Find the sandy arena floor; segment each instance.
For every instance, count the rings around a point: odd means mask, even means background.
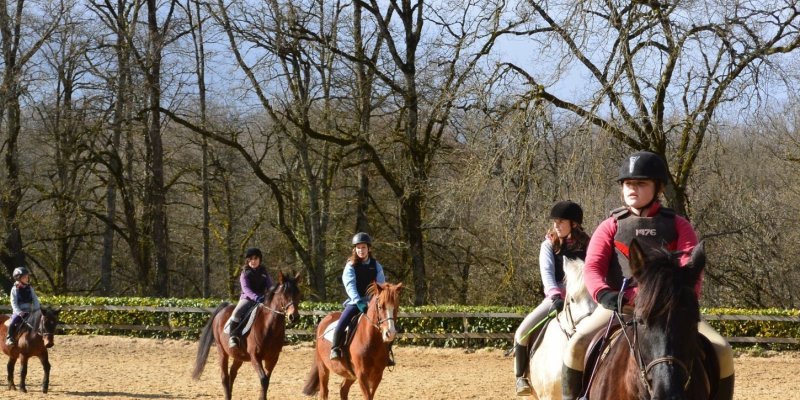
[[[56,336],[56,345],[50,352],[52,367],[50,393],[41,394],[42,368],[37,358],[29,363],[28,382],[29,393],[10,392],[0,388],[1,399],[222,399],[222,390],[216,365],[216,350],[212,348],[206,368],[199,382],[189,377],[197,346],[195,342],[171,340],[137,339],[107,336]],[[382,399],[511,399],[515,397],[513,391],[512,358],[503,356],[502,350],[480,350],[469,353],[459,349],[441,349],[395,346],[398,367],[392,372],[386,372],[375,397]],[[800,353],[780,353],[770,357],[740,356],[736,358],[737,383],[735,399],[800,399]],[[313,350],[309,342],[285,347],[271,380],[269,397],[273,399],[304,399],[300,392],[310,366]],[[259,392],[255,374],[249,366],[244,365],[234,386],[234,399],[256,399]],[[330,397],[338,399],[339,378],[333,377]],[[350,394],[350,399],[362,399],[356,384]],[[18,382],[19,365],[14,379]]]

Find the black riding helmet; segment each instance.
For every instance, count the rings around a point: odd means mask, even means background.
[[[372,242],[371,238],[367,233],[363,232],[358,232],[360,233],[355,234],[352,239],[352,246],[356,246],[356,245],[361,243],[365,243],[370,246],[371,246]]]
[[[581,207],[576,203],[569,200],[557,202],[552,208],[550,214],[550,218],[556,218],[569,220],[577,223],[578,224],[582,224],[583,216],[583,212]]]
[[[640,151],[632,154],[626,158],[620,167],[619,175],[616,180],[620,183],[628,179],[649,179],[666,185],[668,180],[668,173],[666,164],[660,156],[654,153],[646,151]]]
[[[248,248],[245,253],[245,259],[248,259],[256,255],[259,259],[263,259],[262,253],[260,249],[258,248],[252,247],[254,248]]]

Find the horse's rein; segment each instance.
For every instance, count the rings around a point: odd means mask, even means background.
[[[293,300],[283,305],[282,310],[280,310],[274,309],[269,306],[264,304],[265,303],[259,303],[259,307],[261,307],[267,310],[276,314],[282,315],[286,315],[288,308],[295,304]],[[282,291],[285,287],[285,284],[281,284],[275,291],[276,295],[281,289]]]
[[[44,313],[42,313],[39,320],[39,325],[38,329],[26,321],[23,320],[23,323],[29,327],[30,327],[31,331],[36,333],[43,337],[54,336],[54,332],[47,332],[45,329],[45,317]]]

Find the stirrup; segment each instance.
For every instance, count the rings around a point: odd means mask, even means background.
[[[230,348],[233,348],[238,347],[239,343],[239,338],[235,336],[231,336],[229,339],[228,344]]]
[[[517,377],[516,382],[516,396],[530,396],[532,393],[532,388],[528,379],[528,378],[524,377]]]
[[[15,338],[8,337],[5,342],[7,346],[12,347],[16,346],[17,343],[16,342],[14,339]]]
[[[341,350],[339,347],[334,347],[333,349],[332,347],[330,354],[329,359],[332,360],[338,359],[342,357]]]

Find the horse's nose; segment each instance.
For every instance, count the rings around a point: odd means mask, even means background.
[[[384,342],[388,342],[393,341],[396,335],[396,331],[393,329],[385,329],[383,333],[383,338]]]
[[[54,339],[50,336],[46,336],[45,339],[45,344],[46,348],[52,348],[54,345]]]
[[[296,311],[291,313],[288,316],[288,321],[290,325],[293,324],[299,320],[299,312]]]

